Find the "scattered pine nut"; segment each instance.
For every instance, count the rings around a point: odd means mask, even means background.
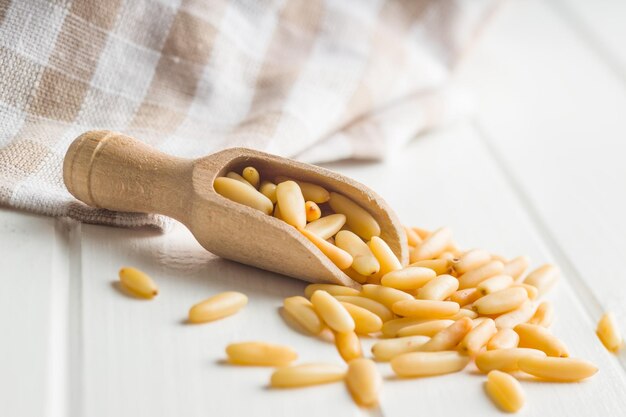
[[[453,267],[457,274],[463,274],[470,271],[478,268],[488,263],[491,259],[491,255],[487,251],[479,249],[475,249],[469,251],[462,255],[457,263]]]
[[[411,336],[382,340],[374,344],[371,350],[374,357],[377,361],[384,362],[390,361],[394,357],[404,353],[418,351],[424,344],[430,340],[430,338],[426,336],[418,336]]]
[[[518,347],[519,340],[519,336],[513,329],[509,328],[504,328],[499,330],[494,334],[487,344],[487,350],[508,349],[514,348]]]
[[[244,168],[242,172],[242,177],[255,188],[258,188],[260,183],[260,175],[256,168],[249,166],[245,168]]]
[[[401,263],[385,241],[377,236],[373,236],[368,243],[370,249],[380,264],[380,273],[382,277],[389,272],[402,269]]]
[[[143,272],[135,268],[129,267],[122,267],[119,272],[119,278],[122,286],[132,293],[140,297],[151,299],[158,295],[159,289],[151,278]]]
[[[493,370],[488,373],[485,387],[487,392],[494,403],[504,411],[513,413],[521,409],[525,401],[525,395],[519,382],[512,376],[506,373],[497,370]]]
[[[447,274],[451,273],[452,271],[451,263],[445,259],[435,259],[431,260],[426,260],[414,262],[410,263],[409,267],[419,267],[428,268],[434,271],[436,275]]]
[[[285,366],[297,359],[297,353],[291,348],[287,346],[266,343],[264,342],[242,342],[240,343],[234,343],[227,346],[226,351],[228,357],[228,361],[233,364],[255,366]]]
[[[410,324],[406,326],[400,328],[396,333],[397,337],[416,336],[426,336],[431,337],[453,324],[455,320],[447,319],[441,319],[437,320],[430,320],[415,324]],[[403,319],[397,319],[400,320],[405,320]]]
[[[535,309],[531,301],[525,301],[521,306],[516,309],[504,314],[498,316],[495,320],[496,326],[498,329],[507,328],[513,328],[519,324],[528,322],[532,317],[534,315]]]
[[[418,291],[417,296],[418,299],[443,301],[454,293],[457,289],[459,284],[457,279],[453,276],[444,274],[436,277],[427,283]]]
[[[518,346],[522,348],[532,348],[540,350],[544,352],[549,356],[560,357],[568,357],[569,355],[568,350],[564,343],[555,336],[551,334],[549,330],[541,326],[526,323],[517,325],[514,329],[518,334],[520,338]]]
[[[335,332],[335,345],[341,357],[347,362],[357,358],[362,357],[362,350],[360,341],[358,337],[355,332],[345,332],[343,333]]]
[[[619,327],[613,313],[608,312],[604,314],[598,323],[596,333],[608,351],[616,352],[622,348],[623,341]]]
[[[450,243],[452,238],[452,234],[449,228],[444,227],[435,231],[426,238],[419,247],[417,247],[414,253],[414,259],[411,259],[411,262],[437,258],[440,254],[444,252]]]
[[[335,192],[331,192],[328,202],[333,211],[337,213],[344,214],[346,217],[346,223],[351,230],[365,240],[370,240],[374,237],[380,235],[381,231],[378,223],[371,214],[370,214],[363,208],[351,200],[344,196]]]
[[[590,362],[582,359],[553,357],[529,357],[520,358],[518,362],[519,369],[536,377],[548,380],[566,382],[573,382],[585,379],[595,374],[599,370],[596,366]]]
[[[374,300],[367,298],[359,296],[336,296],[337,300],[355,305],[366,309],[380,317],[383,322],[393,319],[393,312],[384,305]]]
[[[213,321],[235,314],[247,305],[248,297],[240,292],[229,291],[218,294],[207,299],[195,305],[189,310],[188,317],[189,322],[194,323],[200,323]]]
[[[483,295],[475,288],[466,288],[468,289],[458,290],[454,292],[454,293],[450,295],[449,300],[458,303],[462,307],[472,303],[481,297]]]
[[[473,324],[471,319],[465,317],[456,321],[451,325],[433,336],[428,342],[421,346],[420,351],[427,352],[451,350],[459,344],[468,333],[472,330]]]
[[[301,296],[295,296],[284,299],[283,304],[285,310],[296,322],[313,335],[318,335],[324,328],[324,323],[318,315],[310,301]]]
[[[353,288],[348,287],[340,285],[332,284],[308,284],[304,291],[305,297],[310,299],[314,292],[318,290],[323,290],[333,296],[346,295],[359,295],[359,291]]]
[[[489,341],[497,331],[495,323],[492,319],[486,319],[467,333],[459,345],[462,352],[465,352],[473,356],[477,354]]]
[[[396,289],[373,284],[362,285],[361,296],[377,301],[382,304],[391,309],[394,304],[400,301],[411,300],[415,299],[410,294]]]
[[[554,307],[549,301],[545,301],[540,303],[536,310],[534,315],[529,321],[530,324],[538,325],[544,327],[549,327],[552,323],[554,319]]]
[[[452,320],[457,320],[461,318],[465,317],[469,318],[473,320],[478,318],[478,313],[468,308],[460,308],[458,312],[455,314],[449,317],[448,318]]]
[[[340,302],[352,317],[355,323],[355,332],[358,334],[368,334],[377,332],[381,330],[383,324],[382,320],[379,316],[364,308],[347,302]]]
[[[387,287],[395,288],[401,290],[407,290],[420,288],[427,283],[435,278],[437,275],[435,271],[429,268],[423,267],[416,267],[411,266],[386,273],[381,279],[381,284]]]
[[[537,288],[540,296],[548,292],[555,284],[559,278],[559,270],[554,265],[547,264],[538,268],[533,271],[524,279],[524,283],[531,285]]]
[[[524,348],[512,348],[510,349],[506,349],[490,350],[484,351],[478,354],[475,359],[475,363],[478,369],[482,372],[487,373],[493,370],[499,370],[505,372],[512,372],[519,369],[518,364],[519,360],[529,356],[546,357],[546,354],[542,351],[536,349]]]
[[[326,364],[304,364],[294,366],[277,368],[272,375],[270,385],[276,388],[286,388],[308,386],[336,382],[344,379],[346,372],[344,368],[336,365]]]
[[[523,304],[528,298],[527,292],[524,288],[516,287],[511,287],[492,293],[480,298],[473,303],[473,309],[480,314],[487,315],[502,314],[514,310]]]
[[[355,328],[355,323],[348,311],[341,305],[341,303],[327,292],[322,290],[316,290],[311,297],[311,302],[315,310],[326,324],[333,330],[337,332],[352,332]]]
[[[389,320],[390,321],[385,321],[382,328],[382,332],[384,336],[389,338],[398,336],[398,333],[401,329],[418,324],[420,324],[431,321],[430,319],[417,318],[409,317],[406,317]]]
[[[375,406],[378,402],[379,393],[382,385],[382,379],[375,364],[371,360],[362,358],[353,360],[348,365],[348,370],[345,378],[347,387],[355,401],[359,404],[368,407]]]
[[[507,262],[504,262],[504,266],[503,273],[510,276],[515,280],[519,279],[528,267],[530,262],[529,258],[526,256],[519,256]]]
[[[442,351],[440,352],[414,352],[402,354],[392,359],[390,363],[393,370],[398,376],[405,377],[410,377],[429,376],[445,374],[460,371],[466,367],[470,358],[455,351]]]
[[[504,266],[501,261],[490,261],[480,267],[465,273],[459,277],[459,289],[463,289],[475,287],[488,278],[497,275],[502,274]]]
[[[483,295],[487,295],[507,288],[513,285],[514,280],[511,276],[503,274],[499,274],[489,278],[483,281],[476,287],[479,292]]]
[[[392,311],[400,316],[435,319],[440,318],[446,318],[458,313],[460,307],[457,303],[449,301],[419,300],[406,300],[404,301],[399,301],[392,306]]]
[[[219,177],[215,179],[213,186],[216,192],[226,198],[238,203],[261,211],[269,215],[275,210],[271,200],[259,192],[250,185],[246,185],[239,181],[231,178],[223,177]]]
[[[414,230],[409,227],[404,226],[404,229],[407,236],[407,241],[409,246],[414,247],[419,246],[422,242],[423,241],[421,237]]]
[[[529,300],[534,300],[539,296],[539,292],[537,288],[531,285],[523,283],[516,283],[512,286],[524,288],[527,292]]]

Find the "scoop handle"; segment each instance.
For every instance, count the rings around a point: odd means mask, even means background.
[[[151,213],[164,214],[184,222],[187,216],[192,194],[191,180],[194,161],[165,154],[137,140],[119,133],[103,130],[86,132],[74,140],[64,157],[63,177],[66,187],[73,196],[90,206],[116,211]]]

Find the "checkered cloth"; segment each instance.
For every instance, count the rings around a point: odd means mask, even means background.
[[[69,216],[83,221],[128,226],[164,226],[161,216],[111,212],[90,208],[74,200],[62,183],[62,158],[72,140],[87,129],[111,129],[131,135],[168,153],[185,157],[197,157],[226,147],[245,146],[310,162],[321,162],[344,158],[379,158],[425,129],[449,118],[457,109],[453,95],[445,87],[451,68],[463,47],[498,0],[325,0],[0,0],[0,204],[48,215]]]

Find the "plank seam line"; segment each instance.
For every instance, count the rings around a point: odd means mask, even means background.
[[[617,77],[622,87],[626,87],[626,68],[610,49],[594,32],[590,27],[571,6],[567,5],[561,0],[545,2],[553,11],[571,30],[596,57],[607,66],[610,72]]]
[[[69,235],[69,265],[70,293],[69,320],[68,361],[69,390],[68,403],[68,416],[75,417],[82,417],[84,409],[84,379],[83,375],[84,365],[84,328],[83,313],[84,315],[82,276],[83,278],[82,257],[82,231],[81,222],[71,221]]]
[[[548,250],[558,263],[558,265],[577,298],[578,303],[582,305],[582,309],[592,323],[596,323],[604,310],[602,305],[569,257],[561,247],[550,228],[544,220],[513,172],[504,162],[504,156],[497,150],[492,138],[477,119],[472,119],[470,123],[478,134],[489,155],[492,159],[496,167],[502,174],[504,179],[510,186],[512,192],[526,213],[532,225],[538,232]],[[619,355],[610,355],[615,357],[626,374],[626,349],[622,349]]]

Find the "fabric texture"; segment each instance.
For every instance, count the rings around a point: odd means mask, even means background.
[[[458,111],[458,99],[446,86],[452,66],[498,0],[338,0],[0,0],[0,205],[56,216],[68,216],[82,221],[127,226],[163,226],[168,222],[162,216],[112,212],[91,208],[75,200],[67,191],[62,180],[62,160],[71,141],[86,130],[105,129],[123,132],[171,154],[192,159],[231,146],[245,146],[309,162],[321,162],[347,158],[380,159],[421,132],[448,119]]]

